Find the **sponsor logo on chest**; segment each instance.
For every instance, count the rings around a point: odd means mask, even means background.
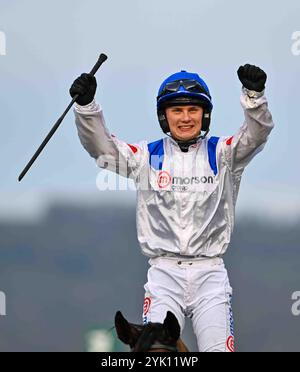
[[[176,191],[188,191],[190,190],[197,191],[198,188],[202,190],[204,185],[209,189],[209,186],[213,186],[215,182],[215,177],[211,175],[205,175],[185,176],[181,176],[171,175],[171,173],[167,171],[160,171],[155,173],[157,187],[162,190],[164,189]]]

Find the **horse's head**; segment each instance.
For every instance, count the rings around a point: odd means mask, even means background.
[[[160,351],[169,352],[178,351],[177,345],[180,335],[180,327],[177,319],[172,312],[168,311],[163,323],[150,323],[143,325],[139,325],[130,323],[125,319],[120,311],[118,311],[115,316],[115,325],[118,337],[121,341],[130,346],[131,351],[138,352]]]

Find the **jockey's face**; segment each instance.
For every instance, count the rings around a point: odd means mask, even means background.
[[[192,139],[196,137],[200,134],[202,123],[203,111],[203,107],[192,105],[187,106],[173,106],[166,109],[166,115],[172,137],[179,140],[188,140]]]

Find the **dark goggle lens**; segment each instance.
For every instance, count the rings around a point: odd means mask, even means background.
[[[180,86],[180,82],[179,81],[175,81],[173,82],[167,83],[163,91],[164,92],[174,92],[178,91],[178,90]]]
[[[198,93],[204,93],[208,95],[208,94],[204,88],[202,87],[200,83],[194,80],[190,80],[186,79],[187,80],[180,80],[168,83],[166,85],[161,94],[161,96],[167,93],[168,92],[176,92],[179,90],[180,86],[182,86],[188,91]]]

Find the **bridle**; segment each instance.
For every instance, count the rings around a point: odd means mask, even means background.
[[[167,345],[162,344],[158,343],[154,343],[149,349],[150,350],[162,349],[172,352],[178,352],[177,346]]]

